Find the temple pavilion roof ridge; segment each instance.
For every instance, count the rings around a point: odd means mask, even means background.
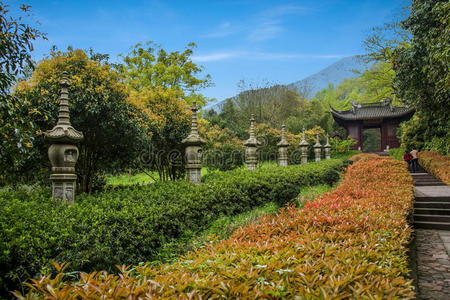
[[[369,119],[392,118],[397,118],[406,116],[414,114],[414,109],[409,107],[399,106],[392,106],[392,99],[389,98],[383,101],[372,103],[366,103],[362,104],[352,100],[352,108],[348,110],[337,110],[330,106],[330,111],[334,118],[337,118],[343,120],[365,120]]]

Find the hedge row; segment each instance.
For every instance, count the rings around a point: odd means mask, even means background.
[[[134,264],[162,259],[161,254],[167,252],[167,245],[203,230],[214,220],[222,216],[229,216],[244,212],[273,201],[283,204],[296,197],[299,192],[299,187],[313,184],[337,182],[344,160],[329,160],[316,163],[285,167],[276,167],[252,171],[242,169],[221,173],[205,178],[205,183],[197,187],[184,181],[156,183],[146,186],[136,186],[107,191],[93,196],[86,195],[78,198],[76,204],[71,206],[51,200],[49,192],[35,191],[4,191],[0,193],[0,290],[16,289],[18,283],[51,269],[51,261],[71,262],[71,270],[84,271],[100,270],[116,271],[115,264]]]
[[[450,185],[450,156],[445,156],[438,152],[432,151],[425,151],[423,152],[419,152],[419,164],[424,168],[430,173],[436,177],[442,180],[446,184]]]
[[[28,297],[48,297],[64,299],[84,298],[95,299],[101,298],[208,299],[224,298],[229,299],[374,299],[411,299],[414,295],[412,283],[406,278],[408,271],[407,246],[411,231],[406,219],[412,207],[413,195],[412,180],[406,170],[404,163],[389,158],[360,156],[358,161],[348,168],[344,179],[337,189],[309,203],[301,210],[289,207],[276,216],[265,216],[261,222],[247,226],[235,232],[231,238],[192,252],[175,263],[158,267],[142,266],[131,269],[122,268],[121,276],[100,272],[82,274],[80,281],[72,282],[64,275],[62,266],[56,265],[62,271],[56,276],[48,275],[33,283]]]

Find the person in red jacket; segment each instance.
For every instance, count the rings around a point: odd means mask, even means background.
[[[406,151],[405,152],[403,158],[408,164],[408,168],[411,172],[411,166],[413,159],[413,157],[410,152]]]

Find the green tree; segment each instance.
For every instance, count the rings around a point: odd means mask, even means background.
[[[2,167],[2,172],[0,172],[0,183],[5,179],[3,174],[16,172],[21,166],[24,158],[28,156],[30,151],[34,136],[33,132],[37,130],[30,121],[29,115],[17,115],[18,100],[10,94],[11,87],[19,76],[26,74],[28,70],[33,69],[33,63],[31,57],[31,52],[33,49],[33,41],[40,38],[45,38],[45,34],[27,24],[24,19],[29,16],[30,5],[21,5],[18,10],[22,13],[17,17],[10,16],[9,6],[0,1],[0,154],[0,164]]]
[[[419,118],[411,122],[422,122],[425,126],[409,126],[410,130],[424,129],[422,138],[417,140],[430,141],[434,139],[440,139],[446,142],[448,150],[450,138],[450,114],[448,113],[450,104],[450,3],[444,0],[437,0],[423,1],[413,0],[410,16],[402,23],[403,28],[411,33],[412,38],[410,43],[396,48],[393,55],[395,74],[394,84],[397,95],[406,103],[416,108]],[[405,136],[417,136],[413,133],[404,133]],[[417,146],[425,148],[425,143]]]
[[[184,174],[184,167],[181,160],[183,156],[183,148],[180,141],[186,137],[189,131],[190,112],[187,105],[195,102],[201,106],[209,100],[197,91],[212,84],[209,76],[199,77],[202,68],[193,62],[191,58],[195,44],[189,43],[184,51],[168,52],[152,42],[147,43],[135,45],[129,53],[123,56],[123,64],[119,64],[119,69],[123,73],[125,82],[128,86],[129,94],[128,101],[144,112],[147,117],[145,123],[148,127],[152,142],[148,155],[149,159],[143,167],[157,170],[162,180],[181,178]]]
[[[126,101],[128,95],[121,75],[112,69],[106,60],[106,56],[94,55],[101,61],[90,59],[84,51],[70,49],[66,52],[56,51],[38,64],[30,79],[19,83],[15,89],[14,95],[20,100],[17,107],[18,115],[30,116],[35,129],[39,127],[40,131],[29,133],[34,135],[33,151],[24,164],[24,171],[34,172],[38,169],[48,166],[47,150],[48,146],[44,142],[41,132],[50,129],[56,124],[59,99],[59,80],[63,71],[68,72],[70,85],[69,90],[71,101],[71,117],[73,126],[84,133],[85,139],[80,145],[80,158],[77,164],[77,169],[81,191],[86,192],[93,191],[95,179],[103,172],[119,170],[129,166],[134,162],[145,139],[145,132],[146,128],[139,125],[140,113]]]

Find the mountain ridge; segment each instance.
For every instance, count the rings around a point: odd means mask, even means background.
[[[303,79],[284,85],[283,86],[297,90],[302,95],[309,99],[313,98],[317,92],[327,87],[331,84],[335,86],[339,85],[344,80],[348,78],[353,78],[358,76],[372,65],[372,63],[367,63],[358,55],[345,57],[337,61],[316,73],[313,74]],[[234,96],[220,101],[214,104],[211,104],[206,107],[207,111],[213,109],[217,111],[220,111],[224,103],[229,99],[235,98],[237,96]]]

